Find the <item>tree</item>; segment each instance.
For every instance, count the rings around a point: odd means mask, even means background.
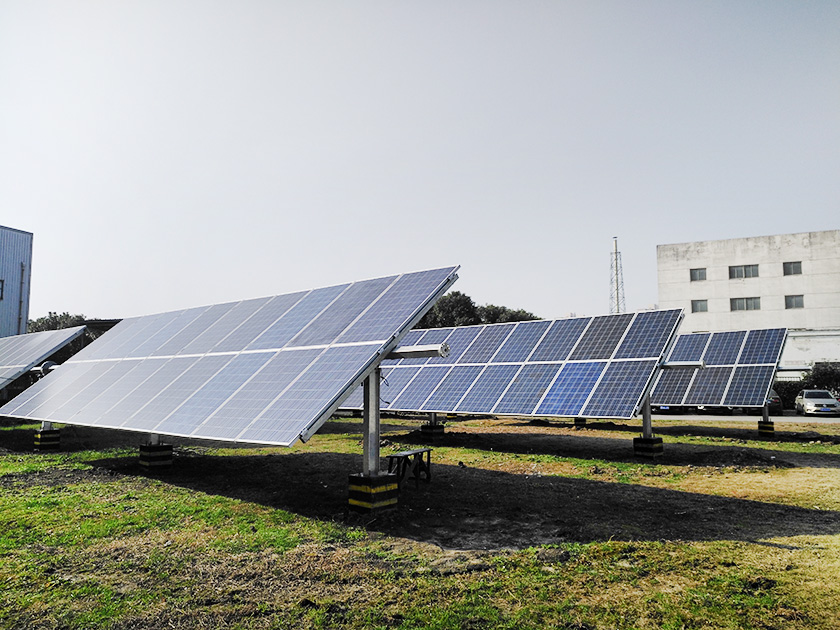
[[[507,307],[489,304],[487,305],[478,307],[478,311],[481,322],[486,324],[512,322],[534,320],[539,319],[537,316],[523,309],[518,309],[514,310]]]
[[[476,306],[474,302],[469,296],[457,291],[453,291],[441,297],[429,312],[418,323],[417,328],[436,328],[533,320],[540,319],[535,315],[522,309],[511,309],[507,307],[492,305]]]
[[[830,391],[835,394],[840,393],[840,363],[833,363],[824,362],[820,363],[815,363],[805,380],[808,384],[807,387],[813,389],[825,389]]]
[[[55,312],[49,312],[47,316],[28,321],[28,332],[40,332],[68,328],[80,325],[87,319],[84,314],[71,315],[66,312],[59,314]]]
[[[473,325],[481,323],[476,306],[470,297],[458,291],[453,291],[440,298],[432,308],[420,321],[416,327],[421,328],[436,328]]]

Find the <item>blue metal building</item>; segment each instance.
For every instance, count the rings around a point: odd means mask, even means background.
[[[0,226],[0,337],[26,333],[29,316],[29,305],[33,233]]]

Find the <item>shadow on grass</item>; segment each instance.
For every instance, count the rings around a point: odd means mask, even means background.
[[[751,541],[780,536],[840,534],[840,513],[642,486],[563,477],[514,474],[460,466],[432,464],[432,483],[404,483],[398,509],[374,516],[357,516],[347,511],[348,473],[360,470],[361,456],[329,453],[295,453],[237,456],[208,456],[177,448],[172,470],[150,475],[173,485],[280,509],[315,519],[335,520],[387,534],[459,549],[521,548],[541,544],[611,540],[734,540]],[[100,466],[124,474],[143,474],[134,460],[123,458],[96,462]]]

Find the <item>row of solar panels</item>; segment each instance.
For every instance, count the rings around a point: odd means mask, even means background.
[[[410,329],[457,278],[457,266],[339,285],[278,296],[127,319],[0,409],[1,416],[191,437],[287,445],[312,434],[340,405],[362,407],[358,386],[381,363],[385,380],[383,408],[396,410],[587,417],[632,418],[660,372],[653,398],[688,401],[712,392],[720,402],[738,397],[741,405],[763,404],[785,337],[784,330],[682,336],[674,345],[681,310],[652,311],[605,316],[427,330]],[[397,345],[431,344],[446,341],[452,350],[447,358],[382,360]],[[671,360],[705,359],[711,370],[684,372],[676,379],[658,369],[672,344]],[[35,335],[24,335],[28,340],[8,339],[9,357],[28,345],[32,361],[14,358],[16,369],[36,364],[34,348],[42,348]],[[56,331],[44,350],[62,334],[82,334]]]
[[[386,410],[527,415],[630,418],[635,414],[681,319],[681,310],[664,310],[602,316],[411,331],[404,343],[421,345],[445,342],[451,349],[447,358],[387,360],[383,362],[382,407]],[[345,407],[361,408],[361,395],[357,391]]]

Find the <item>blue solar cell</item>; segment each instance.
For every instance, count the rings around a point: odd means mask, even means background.
[[[454,278],[457,267],[452,267],[403,275],[337,340],[342,343],[363,342],[375,340],[387,340],[404,328],[413,325],[432,305],[431,297],[446,287]],[[417,296],[422,295],[429,296],[424,307],[418,312]]]
[[[633,318],[633,314],[624,314],[595,317],[583,335],[570,356],[570,360],[586,360],[609,359],[613,354]]]
[[[738,364],[776,364],[779,359],[786,335],[786,329],[765,329],[763,330],[752,330],[748,332],[747,338],[742,352],[738,360]]]
[[[283,351],[276,354],[239,389],[211,416],[192,433],[197,436],[231,440],[236,439],[251,423],[257,417],[322,353],[323,349],[306,349],[294,351]]]
[[[489,325],[484,328],[469,347],[461,356],[458,363],[487,363],[512,331],[515,324],[507,323],[509,324],[499,324]]]
[[[208,326],[206,330],[198,333],[194,339],[183,347],[179,354],[203,354],[219,345],[224,339],[228,346],[221,346],[220,351],[234,349],[239,351],[247,342],[237,349],[232,343],[236,338],[236,330],[247,329],[245,325],[256,313],[274,299],[267,297],[233,303],[231,309],[214,323]],[[248,341],[254,338],[250,336]]]
[[[187,436],[195,432],[199,425],[236,392],[274,356],[272,353],[251,353],[236,355],[211,355],[203,358],[189,374],[194,388],[193,393],[183,404],[173,411],[154,428],[158,433]],[[203,376],[222,361],[226,361],[221,370],[211,375],[209,379],[203,381]]]
[[[483,328],[482,326],[468,326],[454,329],[445,341],[450,347],[450,353],[448,357],[433,357],[429,359],[428,364],[449,364],[456,363]]]
[[[544,334],[551,323],[550,321],[528,321],[518,323],[513,331],[507,338],[499,350],[492,358],[492,363],[513,363],[526,361]]]
[[[703,358],[707,366],[734,365],[740,353],[743,342],[746,335],[746,331],[737,331],[733,332],[714,333],[709,343]]]
[[[700,361],[702,358],[710,337],[710,333],[680,334],[675,343],[668,360],[676,362],[691,361]]]
[[[736,367],[733,378],[724,400],[724,405],[731,406],[746,406],[763,407],[766,400],[775,371],[775,366],[750,365]]]
[[[336,286],[313,290],[283,313],[280,317],[252,342],[245,347],[246,350],[265,349],[278,349],[283,347],[294,337],[323,312],[348,289],[349,285]]]
[[[729,367],[709,367],[698,371],[685,399],[685,405],[720,405],[731,376],[733,368]]]
[[[220,319],[235,306],[235,303],[228,303],[211,306],[205,310],[178,332],[152,352],[150,354],[153,356],[164,356],[177,354],[196,337],[206,330]]]
[[[666,370],[661,372],[659,379],[651,395],[651,403],[655,405],[660,405],[677,406],[682,405],[687,391],[695,374],[695,370],[689,369],[680,369],[676,370]]]
[[[158,358],[133,361],[134,367],[125,373],[108,387],[98,390],[98,395],[76,413],[86,424],[114,428],[121,426],[138,407],[148,403],[150,390],[156,395],[155,387],[161,388],[166,386],[176,374],[166,374],[164,368],[174,364],[181,370],[196,361],[195,357],[171,361],[164,358]],[[164,378],[160,378],[160,371],[164,371]]]
[[[319,315],[310,321],[302,331],[290,341],[289,346],[303,346],[327,344],[332,342],[360,316],[395,280],[396,276],[382,278],[355,283],[348,288]]]
[[[34,367],[64,348],[74,340],[84,333],[84,326],[65,329],[39,332],[0,338],[0,390]]]
[[[520,369],[518,365],[504,364],[506,365],[490,365],[486,367],[455,409],[456,412],[465,413],[489,413],[497,403],[503,392]]]
[[[250,442],[265,442],[289,445],[296,440],[300,432],[300,428],[291,423],[284,426],[283,421],[287,418],[316,418],[330,410],[336,401],[336,392],[340,392],[360,375],[372,360],[371,346],[360,345],[329,348],[322,354],[240,435],[239,439]]]
[[[405,387],[414,377],[419,371],[420,367],[401,367],[382,371],[382,381],[380,385],[381,408],[390,408],[391,403],[394,402]]]
[[[428,366],[421,368],[420,373],[411,381],[411,387],[403,390],[393,401],[389,406],[390,409],[399,410],[420,410],[425,401],[441,381],[447,372],[451,369],[450,366]]]
[[[504,414],[531,414],[543,397],[561,366],[557,364],[529,364],[524,366],[512,381],[509,387],[493,411],[493,413]]]
[[[212,347],[210,351],[215,353],[222,352],[238,352],[246,348],[265,332],[275,325],[278,320],[307,296],[308,292],[300,292],[272,297],[253,312],[245,319],[236,324],[228,334]]]
[[[150,356],[160,347],[168,342],[205,311],[206,307],[173,312],[164,314],[157,319],[157,325],[155,330],[141,341],[125,352],[122,356],[128,358],[136,358]]]
[[[141,361],[116,361],[96,364],[96,369],[88,374],[89,381],[86,385],[81,387],[70,397],[61,401],[48,401],[50,420],[58,422],[66,422],[70,420],[105,388],[110,386],[121,378],[127,373],[140,365]],[[43,407],[37,411],[40,413],[44,411]],[[56,375],[63,374],[57,371]],[[64,365],[60,370],[64,370]]]
[[[83,382],[88,373],[100,363],[64,363],[61,368],[61,379],[58,384],[51,373],[49,377],[51,387],[47,388],[42,384],[47,383],[47,379],[43,379],[17,396],[3,407],[3,414],[18,417],[41,417],[34,414],[46,414],[56,407],[63,403],[67,396],[78,390],[79,384]]]
[[[681,310],[672,310],[641,312],[637,314],[616,353],[614,358],[660,358],[667,340],[671,338],[681,317]]]
[[[155,330],[154,323],[158,316],[146,316],[148,317],[127,318],[122,320],[105,334],[98,338],[95,343],[89,345],[74,356],[74,360],[94,360],[109,357],[117,356],[121,357],[125,356],[125,349],[135,346],[150,335]]]
[[[590,321],[590,318],[576,318],[576,319],[555,320],[535,350],[531,358],[532,361],[558,361],[565,360]]]
[[[438,388],[422,407],[422,411],[438,412],[448,412],[455,408],[457,404],[482,370],[482,366],[455,366],[445,377]]]
[[[607,364],[606,362],[593,362],[571,363],[565,364],[540,404],[537,410],[537,415],[562,416],[577,416],[591,393],[593,388]]]
[[[657,360],[645,360],[643,361],[632,361],[614,362],[609,365],[586,407],[583,415],[587,417],[628,418],[635,414],[645,387],[650,380],[657,365]]]

